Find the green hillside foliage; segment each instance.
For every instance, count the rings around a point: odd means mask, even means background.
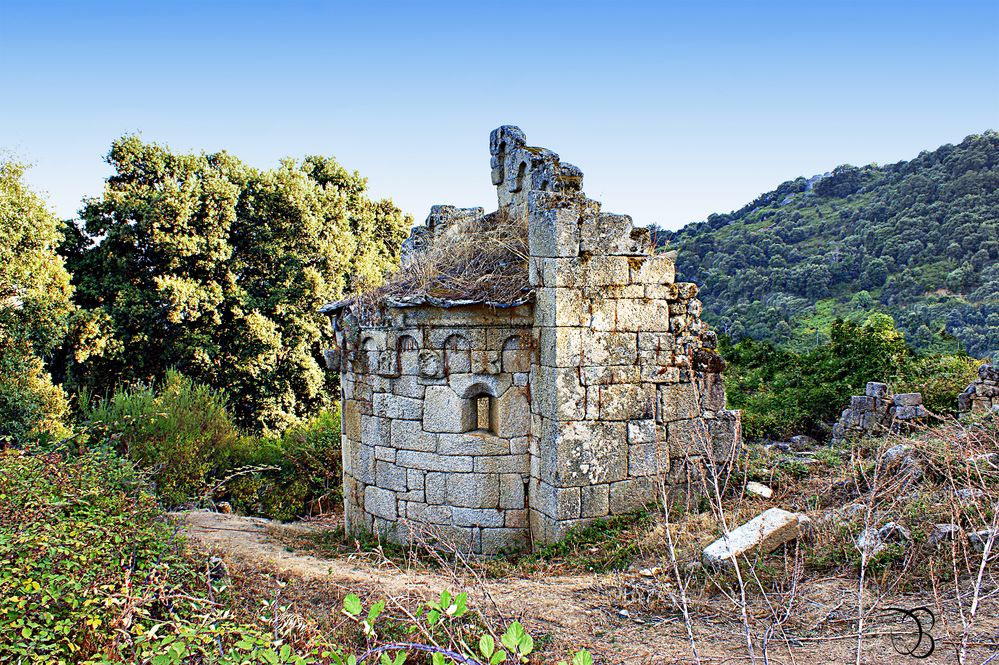
[[[64,434],[68,403],[62,389],[53,383],[45,364],[64,339],[72,309],[70,279],[62,258],[55,252],[61,238],[58,222],[39,195],[31,191],[24,182],[24,166],[13,162],[0,160],[0,443],[22,445],[34,439],[58,437]]]
[[[155,382],[173,368],[196,381],[227,392],[236,424],[249,431],[276,433],[332,405],[336,376],[322,368],[322,350],[330,345],[329,323],[317,308],[354,289],[379,282],[383,274],[397,265],[399,247],[412,223],[388,200],[374,201],[366,196],[366,181],[329,158],[312,156],[299,161],[285,160],[276,170],[258,170],[227,154],[178,154],[130,135],[114,142],[107,160],[114,170],[101,197],[86,201],[81,213],[82,228],[71,227],[64,249],[83,312],[73,323],[71,348],[63,360],[61,372],[71,388],[87,387],[99,395],[110,394],[117,386]]]
[[[951,352],[960,349],[979,358],[999,353],[999,134],[991,131],[921,154],[913,160],[885,166],[840,166],[824,177],[787,181],[736,212],[716,215],[673,233],[657,231],[657,240],[678,250],[678,275],[703,287],[706,320],[734,339],[750,338],[788,345],[801,352],[829,340],[830,327],[837,317],[861,322],[872,309],[892,314],[911,346],[922,351]]]

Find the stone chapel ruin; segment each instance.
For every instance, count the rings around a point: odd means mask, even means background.
[[[701,321],[696,285],[675,282],[674,253],[655,253],[646,229],[634,229],[629,216],[605,213],[582,193],[582,172],[549,150],[527,146],[522,130],[504,125],[490,134],[492,181],[497,188],[498,211],[436,205],[403,245],[403,268],[383,287],[322,308],[333,320],[337,348],[328,353],[328,365],[340,369],[345,517],[348,532],[369,531],[399,543],[418,538],[447,542],[466,551],[488,554],[557,541],[572,527],[593,519],[633,511],[656,499],[660,480],[679,485],[707,468],[720,469],[737,453],[740,414],[726,410],[715,337]]]

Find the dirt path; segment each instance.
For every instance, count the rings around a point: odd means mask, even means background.
[[[601,663],[662,663],[693,662],[684,625],[674,617],[658,617],[625,608],[639,607],[632,595],[643,593],[640,577],[608,574],[478,580],[472,573],[463,575],[435,571],[402,569],[390,562],[380,564],[354,555],[325,559],[290,550],[278,540],[317,528],[306,523],[282,524],[263,519],[207,512],[176,513],[191,538],[222,553],[228,560],[243,565],[272,568],[306,580],[320,580],[347,592],[366,592],[376,597],[426,600],[439,594],[442,589],[462,589],[469,593],[469,605],[500,621],[520,619],[534,636],[549,635],[553,652],[563,652],[571,645],[588,647]],[[719,597],[717,613],[700,611],[695,619],[699,656],[705,663],[748,662],[741,626],[723,606],[728,602]],[[843,635],[817,636],[788,648],[783,642],[768,653],[769,663],[853,663],[855,642]],[[887,640],[871,639],[866,646],[864,663],[916,662],[895,653]],[[848,592],[834,583],[824,594],[834,604]],[[942,649],[933,658],[921,662],[941,663],[956,662]]]

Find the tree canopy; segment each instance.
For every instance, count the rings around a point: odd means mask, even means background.
[[[24,183],[24,165],[11,161],[0,161],[0,441],[9,440],[19,444],[29,437],[60,435],[68,404],[61,388],[53,384],[44,364],[63,341],[71,311],[72,286],[63,259],[55,252],[61,237],[58,220],[47,208],[42,198]]]
[[[335,393],[335,379],[321,367],[323,348],[329,346],[331,331],[317,307],[354,289],[377,283],[398,261],[399,246],[412,223],[390,200],[372,201],[366,194],[366,180],[325,156],[283,161],[276,170],[262,170],[246,165],[228,153],[179,154],[131,135],[115,141],[107,158],[114,170],[101,197],[87,200],[80,214],[83,225],[73,228],[64,247],[83,312],[74,323],[74,350],[66,357],[65,372],[71,384],[108,392],[114,382],[145,383],[164,377],[169,368],[226,392],[240,425],[259,431],[280,431],[300,418],[328,406]]]

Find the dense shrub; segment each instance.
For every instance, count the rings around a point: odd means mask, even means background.
[[[960,355],[931,355],[918,358],[907,364],[902,373],[903,375],[896,388],[897,392],[918,392],[922,394],[924,404],[931,412],[942,415],[955,411],[957,395],[977,378],[977,369],[982,364],[982,360]]]
[[[279,437],[260,437],[243,434],[235,425],[224,394],[171,370],[161,384],[122,390],[94,405],[84,403],[84,417],[89,422],[94,442],[106,442],[150,473],[158,495],[166,506],[176,506],[194,501],[230,501],[235,509],[281,519],[291,519],[315,508],[326,508],[336,503],[340,493],[340,425],[338,412],[326,412],[292,427]]]
[[[211,480],[219,478],[246,460],[250,444],[240,433],[227,412],[225,398],[220,392],[195,382],[175,372],[169,372],[159,387],[145,386],[117,391],[109,398],[86,410],[85,416],[98,440],[110,442],[120,452],[151,472],[158,496],[166,505],[173,506],[186,502],[204,490]]]
[[[241,475],[224,484],[218,494],[229,498],[236,509],[259,513],[275,519],[289,520],[301,515],[327,512],[339,505],[342,494],[341,476],[340,421],[339,410],[319,413],[316,417],[292,427],[279,438],[260,438],[250,449],[246,463],[270,468],[265,472]]]

